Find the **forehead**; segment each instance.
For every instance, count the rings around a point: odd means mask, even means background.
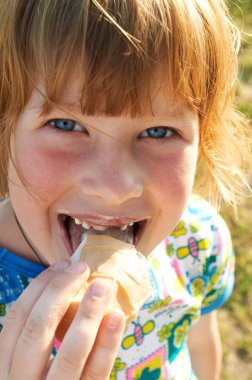
[[[174,98],[174,94],[170,94],[166,82],[168,81],[162,69],[158,69],[151,77],[149,83],[146,87],[149,90],[143,94],[142,103],[139,108],[137,115],[132,115],[132,110],[130,109],[130,105],[126,105],[119,114],[112,115],[106,112],[106,97],[100,91],[97,95],[98,100],[95,110],[93,114],[103,116],[120,116],[143,117],[154,117],[156,116],[165,117],[169,114],[170,117],[182,116],[187,114],[191,114],[195,116],[195,112],[190,105],[186,104],[182,98],[178,97]],[[74,70],[65,85],[60,97],[56,100],[48,98],[45,88],[41,80],[38,89],[33,91],[32,95],[27,105],[28,109],[32,109],[42,114],[47,114],[53,109],[57,108],[74,114],[86,114],[82,107],[83,101],[85,104],[85,95],[83,95],[82,80],[81,81],[82,75],[79,70]]]

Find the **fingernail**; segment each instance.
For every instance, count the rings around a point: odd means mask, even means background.
[[[97,279],[93,282],[90,285],[90,292],[92,296],[102,298],[106,297],[110,290],[111,289],[112,281],[108,279],[104,279],[100,278],[98,279]]]
[[[122,318],[122,314],[116,311],[108,315],[107,319],[106,324],[109,329],[116,329],[121,322]]]
[[[61,260],[53,264],[50,268],[51,270],[58,271],[62,271],[70,265],[70,262],[68,260],[64,259],[62,260]]]
[[[76,274],[85,272],[87,269],[88,268],[84,261],[78,261],[76,262],[75,262],[71,265],[67,267],[64,271],[65,272]]]

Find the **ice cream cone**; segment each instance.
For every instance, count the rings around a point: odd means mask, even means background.
[[[148,276],[146,265],[146,258],[132,245],[107,235],[89,235],[82,251],[80,259],[86,262],[90,268],[90,276],[87,283],[83,287],[74,299],[59,325],[56,332],[57,339],[62,340],[76,313],[80,302],[90,282],[97,277],[102,278],[108,278],[112,280],[114,289],[108,309],[120,308],[126,316],[126,325],[134,319],[144,303],[152,292],[152,288]]]

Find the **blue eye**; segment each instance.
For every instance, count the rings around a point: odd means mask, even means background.
[[[141,137],[150,137],[156,139],[171,137],[174,133],[174,131],[167,127],[153,127],[146,129],[141,135]]]
[[[47,124],[57,129],[64,131],[83,131],[84,129],[84,127],[83,127],[75,121],[70,119],[51,119]]]

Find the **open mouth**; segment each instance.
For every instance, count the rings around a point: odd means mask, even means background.
[[[58,217],[60,227],[61,235],[69,253],[72,255],[77,248],[81,242],[85,234],[108,235],[115,238],[137,246],[144,232],[147,223],[147,219],[126,222],[124,224],[115,219],[115,223],[113,226],[113,220],[109,220],[106,224],[99,224],[95,221],[81,219],[64,214],[60,214]]]

